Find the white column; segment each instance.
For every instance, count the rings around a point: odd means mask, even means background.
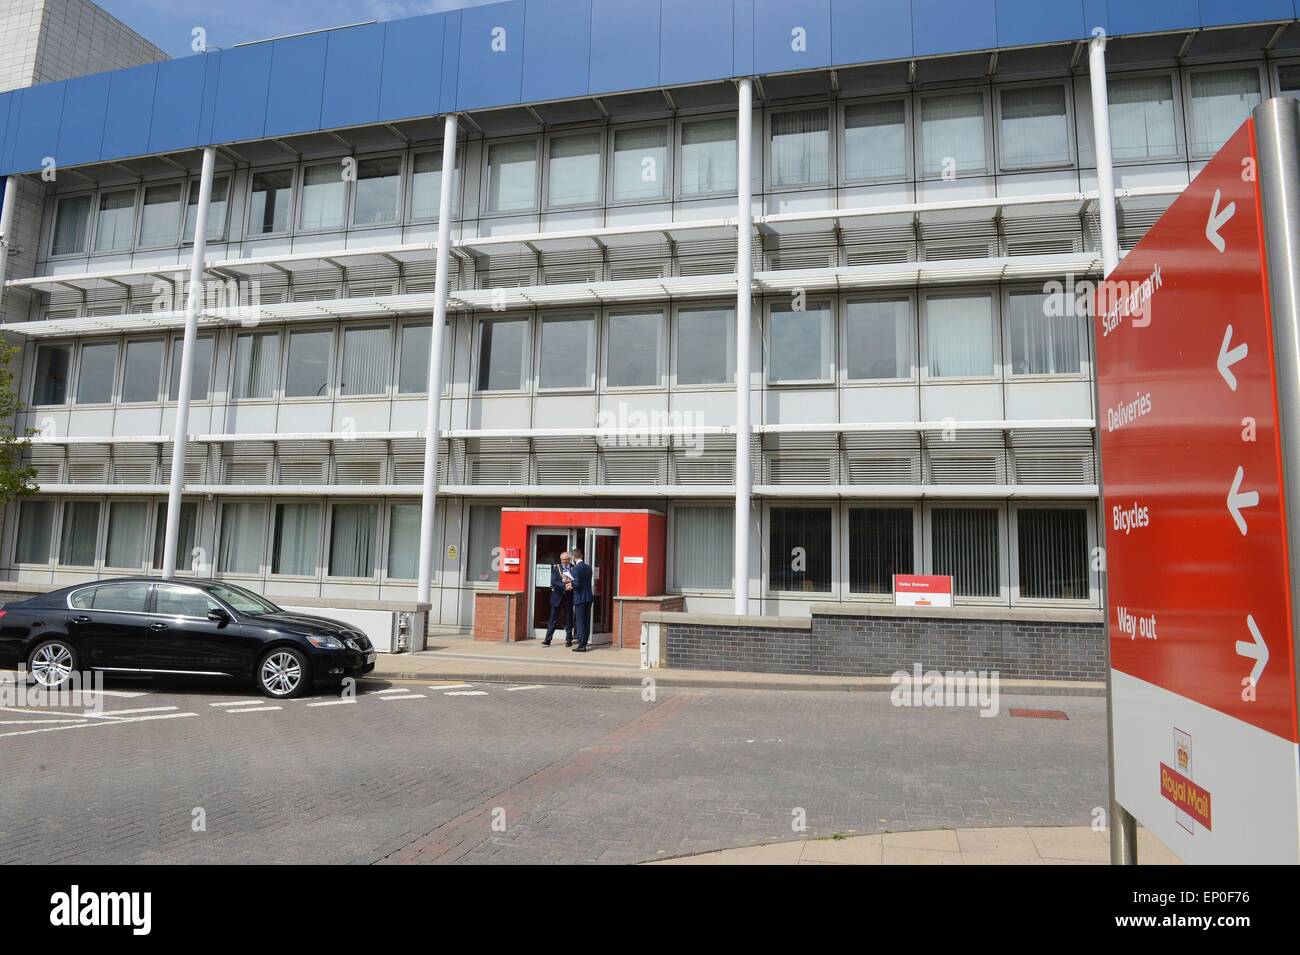
[[[178,539],[189,425],[194,356],[200,307],[203,299],[207,225],[215,162],[215,147],[204,148],[199,196],[197,204],[180,374],[164,544],[163,578],[173,578],[176,572],[176,550]]]
[[[429,365],[425,455],[424,462],[417,602],[423,605],[431,604],[431,582],[434,558],[433,546],[438,464],[438,442],[442,385],[442,352],[447,303],[453,180],[456,173],[456,148],[459,122],[455,113],[445,117],[440,188],[438,230],[436,254],[435,301],[432,320]]]
[[[750,455],[751,438],[750,353],[750,337],[753,270],[752,265],[752,186],[751,179],[753,86],[751,78],[742,78],[739,83],[738,122],[737,289],[736,316],[736,453],[734,541],[734,578],[735,612],[739,616],[749,612],[749,542],[752,478]]]
[[[1109,275],[1118,264],[1119,258],[1113,165],[1110,131],[1105,55],[1106,36],[1104,30],[1099,27],[1094,29],[1089,51],[1089,68],[1091,88],[1092,114],[1097,161],[1098,201],[1104,271],[1103,276]]]
[[[18,183],[18,176],[11,175],[6,178],[3,199],[3,204],[0,208],[0,301],[2,301],[4,283],[7,279],[7,261],[14,214],[17,203]]]

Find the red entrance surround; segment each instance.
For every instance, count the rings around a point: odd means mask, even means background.
[[[605,510],[521,509],[503,508],[501,522],[501,564],[497,593],[477,592],[475,600],[474,638],[481,640],[510,641],[527,639],[527,601],[529,593],[530,537],[533,528],[606,528],[619,530],[619,561],[616,598],[623,608],[613,634],[616,645],[631,647],[639,645],[639,603],[625,598],[650,598],[644,609],[664,609],[657,604],[665,598],[666,522],[664,514],[646,510]],[[638,620],[628,620],[626,614],[635,606]]]

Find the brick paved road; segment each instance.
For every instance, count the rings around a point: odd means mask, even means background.
[[[797,837],[791,823],[801,809],[809,836],[970,825],[1086,824],[1105,799],[1104,701],[1097,699],[1004,697],[998,717],[982,718],[973,710],[895,709],[886,694],[718,690],[660,691],[656,704],[644,703],[639,690],[545,687],[511,690],[497,683],[451,689],[419,683],[334,706],[323,700],[286,702],[268,711],[252,696],[197,686],[111,683],[109,688],[146,694],[109,699],[105,716],[82,724],[65,715],[0,710],[0,862],[631,862]],[[1012,706],[1066,710],[1069,721],[1009,717]],[[195,808],[206,814],[206,831],[192,831]]]

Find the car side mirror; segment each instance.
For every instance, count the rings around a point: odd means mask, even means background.
[[[228,612],[221,608],[214,608],[208,611],[207,616],[209,620],[222,624],[228,623],[231,618]]]

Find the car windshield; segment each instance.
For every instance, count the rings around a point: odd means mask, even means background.
[[[209,588],[210,593],[227,603],[239,613],[247,615],[260,615],[278,613],[282,612],[281,608],[252,592],[239,587],[217,584]]]

